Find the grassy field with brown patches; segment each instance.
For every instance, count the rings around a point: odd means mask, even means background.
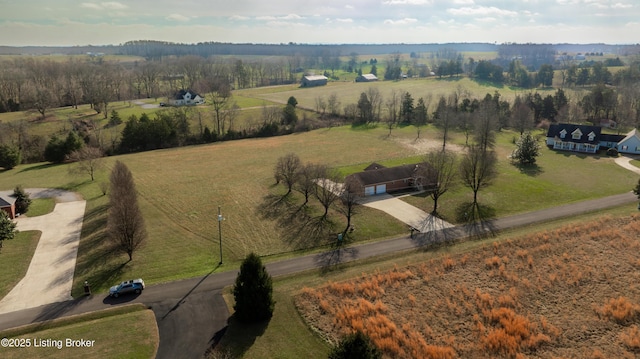
[[[332,282],[320,287],[303,289],[296,299],[296,304],[308,323],[334,343],[341,335],[356,330],[363,330],[389,358],[488,358],[497,357],[520,358],[528,357],[635,358],[640,348],[640,284],[640,253],[640,215],[619,218],[605,217],[588,223],[537,233],[492,244],[471,252],[447,255],[418,264],[389,271],[364,274],[358,278],[341,282]]]
[[[330,95],[336,94],[341,103],[340,108],[348,104],[356,104],[362,92],[366,92],[370,88],[378,89],[384,101],[388,100],[392,91],[401,92],[409,92],[416,101],[421,97],[425,98],[432,96],[430,111],[434,111],[440,96],[447,96],[457,92],[463,97],[482,99],[487,94],[493,95],[497,90],[500,94],[502,99],[512,102],[516,95],[524,95],[530,92],[538,92],[544,97],[549,94],[553,95],[557,90],[553,88],[531,89],[514,88],[502,85],[496,86],[490,83],[481,83],[465,77],[439,79],[435,77],[430,78],[410,79],[398,81],[381,81],[365,83],[346,82],[342,81],[330,82],[325,86],[305,88],[300,88],[298,84],[274,87],[269,89],[262,88],[241,90],[235,91],[238,95],[258,98],[277,103],[285,104],[289,96],[294,96],[302,108],[316,109],[316,99],[321,97],[327,100]],[[566,95],[573,101],[577,101],[588,93],[588,89],[578,88],[564,89]]]

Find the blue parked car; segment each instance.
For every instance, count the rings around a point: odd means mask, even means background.
[[[117,298],[119,295],[133,293],[140,294],[145,287],[144,281],[140,278],[131,280],[125,281],[117,285],[110,288],[109,295]]]

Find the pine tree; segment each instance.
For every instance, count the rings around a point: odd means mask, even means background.
[[[523,135],[520,138],[516,143],[517,147],[512,154],[512,160],[517,161],[521,165],[532,165],[536,163],[536,158],[540,153],[540,146],[530,132],[528,132]]]
[[[256,254],[250,253],[241,264],[240,271],[235,281],[234,292],[235,303],[234,308],[236,317],[243,322],[260,322],[271,318],[275,304],[272,297],[272,279],[263,265],[260,258]]]
[[[16,199],[15,204],[15,208],[17,213],[23,214],[27,213],[32,202],[28,193],[25,192],[21,186],[16,186],[14,189],[13,195]]]
[[[333,348],[329,355],[329,359],[351,359],[355,358],[362,359],[377,359],[382,358],[382,355],[378,348],[373,345],[371,341],[366,335],[359,331],[343,338],[337,346]]]

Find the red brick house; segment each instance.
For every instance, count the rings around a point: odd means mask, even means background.
[[[363,172],[355,173],[346,177],[345,182],[346,188],[362,196],[368,196],[385,193],[407,190],[418,190],[427,189],[434,186],[434,171],[431,165],[423,162],[423,163],[403,165],[388,168],[378,164],[374,163],[367,167]]]
[[[0,210],[4,211],[8,214],[10,219],[14,219],[15,217],[15,204],[16,198],[11,196],[5,195],[0,194]]]

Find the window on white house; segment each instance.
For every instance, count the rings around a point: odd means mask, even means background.
[[[560,133],[560,138],[563,138],[564,139],[567,133],[567,131],[563,129]]]
[[[572,138],[576,140],[579,140],[581,137],[582,136],[582,132],[579,129],[575,130],[572,134]]]

